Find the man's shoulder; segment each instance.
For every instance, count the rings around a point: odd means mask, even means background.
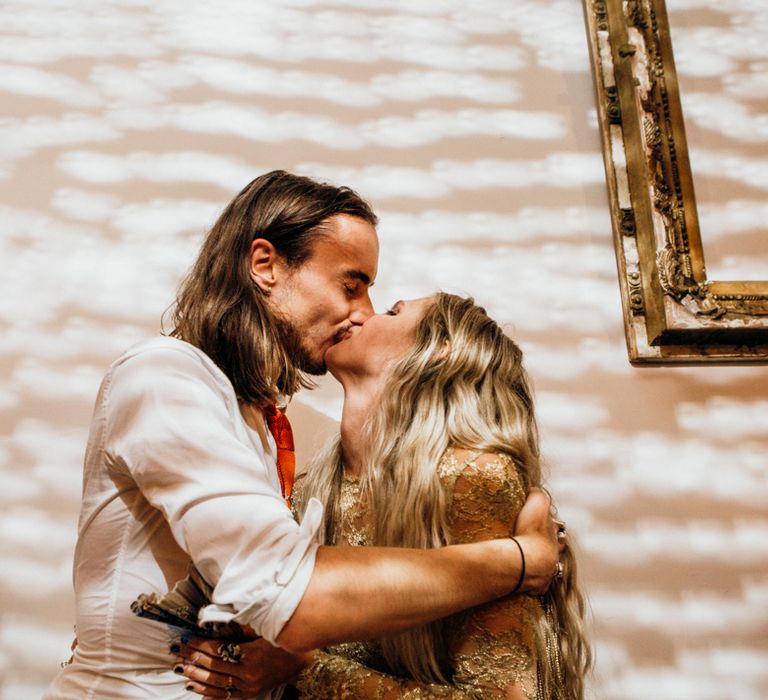
[[[176,353],[181,353],[187,356],[196,358],[200,361],[206,361],[211,362],[210,358],[201,350],[193,345],[177,338],[169,336],[159,335],[141,341],[127,349],[121,356],[117,358],[113,364],[117,365],[127,361],[134,357],[147,353],[157,353],[161,354]]]
[[[227,377],[208,355],[194,345],[180,339],[168,336],[156,336],[140,342],[132,346],[113,362],[109,370],[110,374],[131,369],[156,370],[160,372],[173,368],[182,371],[191,371],[208,375],[227,392],[232,390],[231,384]]]

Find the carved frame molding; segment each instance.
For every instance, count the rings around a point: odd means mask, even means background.
[[[712,362],[768,362],[768,281],[715,281],[707,279],[669,26],[664,0],[583,0],[585,9],[614,236],[629,358],[633,364],[668,364]]]

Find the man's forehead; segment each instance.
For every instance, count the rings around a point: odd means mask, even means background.
[[[342,275],[351,279],[358,279],[368,285],[372,284],[377,272],[379,248],[378,238],[374,227],[363,219],[344,215],[338,215],[328,220],[324,234],[318,242],[316,252],[329,259],[325,262],[336,262]]]

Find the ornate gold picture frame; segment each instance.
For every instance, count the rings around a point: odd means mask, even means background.
[[[633,364],[665,364],[715,362],[768,362],[768,281],[716,281],[707,278],[683,118],[666,9],[664,0],[584,0],[608,188],[629,358]]]

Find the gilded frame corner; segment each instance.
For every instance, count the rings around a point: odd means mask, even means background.
[[[768,281],[714,281],[707,278],[668,20],[664,0],[583,0],[584,4],[605,165],[629,359],[634,364],[768,362]]]

